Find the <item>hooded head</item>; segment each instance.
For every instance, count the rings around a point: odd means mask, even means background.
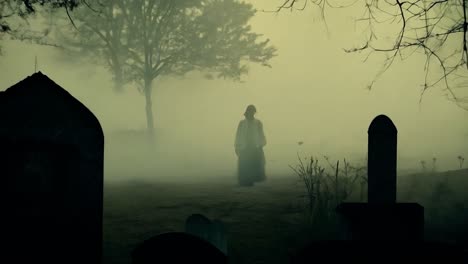
[[[254,105],[249,105],[246,110],[244,114],[244,116],[248,119],[253,119],[254,116],[256,112],[256,109]]]

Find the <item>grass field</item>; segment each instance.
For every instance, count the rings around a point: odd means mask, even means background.
[[[156,234],[172,231],[182,231],[186,217],[193,213],[201,213],[211,218],[218,218],[225,222],[228,228],[228,247],[231,263],[287,263],[288,253],[298,249],[311,239],[326,238],[333,238],[332,233],[326,233],[334,226],[309,226],[305,220],[305,200],[301,196],[306,192],[303,184],[294,176],[287,177],[270,177],[268,181],[251,188],[237,187],[235,180],[209,179],[194,181],[162,181],[134,180],[106,181],[104,199],[104,263],[130,263],[130,252],[136,244]],[[441,173],[425,174],[417,174],[399,177],[399,184],[398,196],[400,201],[418,202],[425,206],[427,239],[442,240],[452,242],[466,243],[468,232],[468,169]]]

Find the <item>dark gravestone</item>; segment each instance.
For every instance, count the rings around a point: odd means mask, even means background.
[[[214,220],[212,221],[203,215],[199,214],[192,214],[186,219],[185,228],[185,232],[196,236],[209,242],[220,250],[227,255],[227,246],[226,229],[224,223],[219,220]]]
[[[371,122],[368,132],[368,203],[345,203],[341,204],[337,207],[337,211],[342,221],[343,235],[344,239],[357,240],[414,240],[421,241],[424,236],[424,208],[418,204],[414,203],[396,203],[396,184],[397,130],[393,123],[387,116],[379,115]]]
[[[387,203],[391,204],[396,203],[396,186],[397,152],[397,129],[391,120],[386,115],[378,115],[371,123],[368,130],[368,203]]]
[[[228,258],[218,249],[210,243],[203,239],[197,236],[183,232],[172,232],[170,233],[160,234],[145,241],[136,247],[132,253],[132,263],[135,264],[184,263],[222,264],[224,263],[228,263]]]
[[[88,109],[65,90],[56,84],[46,76],[39,72],[0,93],[0,173],[2,181],[2,214],[1,239],[5,253],[20,263],[29,261],[49,263],[101,263],[102,247],[103,174],[103,155],[104,141],[103,132],[97,119]]]
[[[378,116],[372,122],[369,129],[369,162],[368,166],[369,190],[369,203],[342,203],[337,208],[337,212],[341,219],[343,232],[343,240],[327,241],[314,241],[299,251],[291,254],[290,259],[292,264],[310,263],[314,260],[324,260],[331,263],[424,263],[428,262],[437,263],[468,263],[467,252],[460,247],[443,243],[431,242],[423,242],[424,230],[424,208],[417,203],[396,203],[396,128],[387,116]]]

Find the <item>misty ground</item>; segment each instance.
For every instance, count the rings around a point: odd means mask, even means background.
[[[235,181],[215,181],[210,181],[184,184],[180,183],[133,181],[106,184],[105,193],[104,226],[104,237],[105,263],[129,263],[129,252],[138,242],[162,232],[175,231],[183,231],[185,218],[193,213],[201,213],[211,218],[219,218],[228,225],[229,233],[229,250],[236,263],[264,263],[261,261],[272,260],[268,256],[272,250],[280,254],[275,257],[284,257],[283,249],[287,249],[286,244],[281,244],[279,239],[288,233],[292,234],[296,232],[294,226],[288,223],[301,215],[299,194],[294,191],[298,187],[292,181],[276,180],[250,188],[234,187]]]
[[[176,180],[150,178],[139,175],[132,177],[112,177],[106,173],[104,200],[104,263],[130,263],[130,252],[136,244],[159,233],[171,231],[182,231],[186,217],[193,213],[201,213],[211,218],[218,218],[225,222],[228,228],[228,250],[232,263],[287,263],[288,252],[292,252],[304,245],[310,239],[326,238],[334,236],[329,234],[317,234],[317,229],[312,229],[304,223],[305,200],[301,195],[305,194],[304,186],[294,175],[281,177],[271,176],[266,182],[250,188],[236,186],[235,178],[228,175],[214,175],[196,180],[189,178],[184,179],[180,177]],[[468,233],[468,221],[466,188],[468,187],[468,169],[437,173],[415,174],[398,177],[398,200],[403,201],[418,202],[425,206],[426,228],[427,239],[466,243],[465,238]]]
[[[184,141],[179,138],[156,138],[157,147],[153,149],[139,132],[127,132],[117,135],[107,134],[105,154],[104,219],[104,263],[130,263],[130,252],[138,243],[160,233],[174,231],[183,231],[185,219],[193,213],[201,213],[211,218],[219,218],[228,225],[228,250],[231,263],[287,263],[288,254],[297,250],[313,239],[333,239],[335,227],[332,223],[310,225],[306,219],[306,190],[304,185],[287,165],[296,165],[297,159],[294,151],[285,151],[272,159],[272,145],[266,147],[268,180],[253,187],[238,187],[235,175],[235,158],[230,142],[220,146],[209,145],[203,149],[205,142]],[[466,192],[468,185],[468,169],[432,171],[431,164],[427,164],[427,172],[423,173],[419,162],[415,159],[413,168],[398,171],[398,200],[402,202],[418,202],[425,207],[426,239],[465,243],[468,232],[468,196]],[[360,190],[356,187],[348,201],[359,201]],[[335,160],[336,155],[331,155],[331,160]]]

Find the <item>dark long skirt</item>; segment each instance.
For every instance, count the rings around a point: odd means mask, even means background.
[[[241,151],[239,156],[238,163],[238,178],[240,186],[252,186],[254,182],[260,182],[266,180],[265,169],[265,158],[264,153],[262,148],[254,148],[252,149],[248,149]]]

